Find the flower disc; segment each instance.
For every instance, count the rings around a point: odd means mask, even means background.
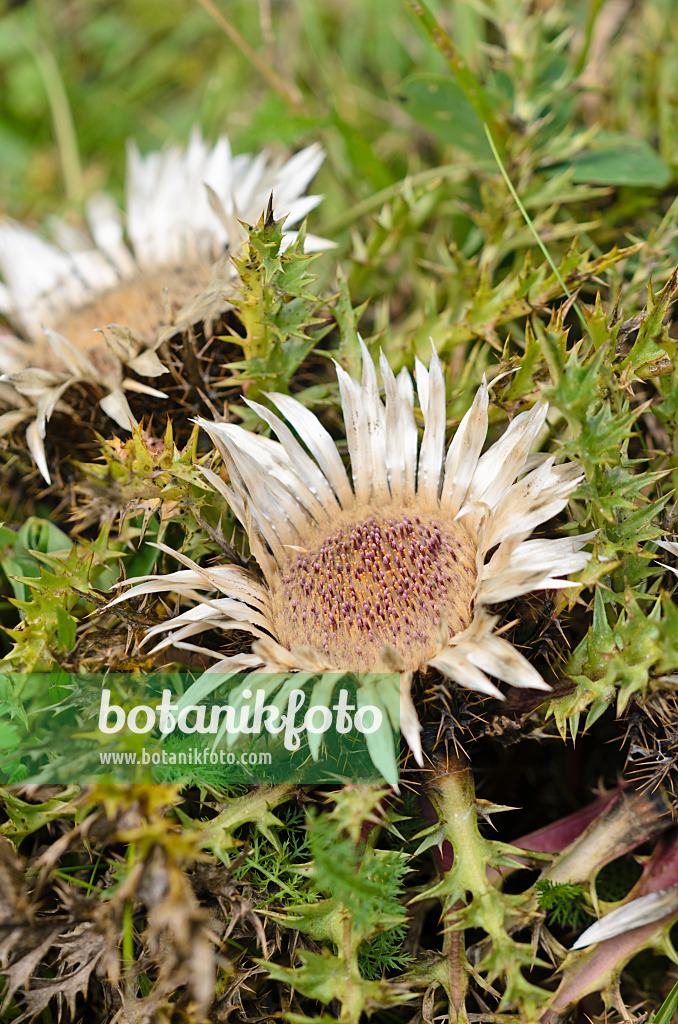
[[[295,646],[314,648],[339,667],[349,666],[353,671],[370,671],[378,667],[380,650],[386,643],[396,647],[408,668],[416,668],[436,653],[438,623],[442,617],[453,635],[466,628],[471,620],[477,576],[474,545],[462,523],[449,520],[438,509],[424,516],[402,508],[381,513],[373,509],[358,521],[342,520],[332,534],[295,553],[281,574],[273,595],[273,611],[280,643],[291,649]]]
[[[100,355],[106,363],[110,363],[102,337],[94,328],[115,325],[133,324],[136,335],[149,342],[155,341],[160,326],[168,321],[168,303],[172,308],[170,312],[176,312],[191,296],[209,283],[211,269],[209,264],[189,264],[181,268],[165,268],[157,272],[122,281],[119,286],[101,293],[89,304],[69,311],[64,318],[56,323],[55,329],[64,336],[79,350],[91,358]],[[50,365],[50,353],[46,345],[40,365]]]

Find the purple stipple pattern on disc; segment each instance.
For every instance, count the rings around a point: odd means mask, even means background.
[[[443,618],[452,634],[460,632],[470,623],[476,579],[475,552],[470,538],[460,523],[444,522],[445,516],[415,515],[411,510],[393,509],[384,514],[372,511],[358,522],[341,522],[336,531],[302,553],[295,553],[283,571],[276,589],[274,606],[281,644],[313,647],[339,666],[349,661],[364,672],[377,667],[379,651],[384,644],[393,644],[413,669],[436,650],[438,621]]]

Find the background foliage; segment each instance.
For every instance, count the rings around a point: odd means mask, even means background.
[[[239,0],[213,5],[211,0],[31,0],[5,6],[0,33],[0,194],[5,214],[35,225],[58,213],[78,225],[85,196],[103,187],[122,197],[125,140],[133,136],[144,151],[185,140],[196,123],[210,139],[225,131],[236,152],[268,146],[287,151],[320,139],[328,155],[313,187],[326,194],[309,227],[339,244],[309,264],[293,253],[263,280],[243,271],[242,338],[204,372],[229,415],[249,423],[239,402],[238,376],[295,393],[337,427],[337,392],[326,352],[357,373],[356,329],[397,368],[427,356],[431,337],[447,368],[449,427],[459,422],[483,373],[510,371],[494,389],[490,436],[539,396],[550,401],[548,448],[580,462],[587,474],[562,528],[597,531],[593,560],[563,599],[541,594],[503,609],[512,637],[553,684],[553,695],[538,708],[513,692],[503,706],[419,680],[417,698],[427,723],[430,766],[423,774],[406,767],[401,797],[372,786],[334,792],[286,786],[228,789],[212,777],[154,787],[26,787],[14,750],[24,737],[44,738],[46,708],[64,694],[40,692],[35,674],[57,665],[73,673],[109,666],[143,675],[154,663],[138,641],[165,610],[159,603],[97,616],[118,576],[177,568],[149,542],[161,540],[200,561],[230,550],[229,518],[199,486],[194,464],[207,454],[186,423],[195,410],[176,405],[154,425],[164,444],[152,451],[140,435],[117,441],[105,419],[78,446],[49,442],[58,485],[46,490],[17,438],[2,443],[0,746],[7,752],[0,833],[0,959],[5,970],[4,1020],[151,1021],[359,1019],[369,1012],[382,1021],[583,1019],[619,1020],[659,1010],[676,980],[675,907],[644,931],[568,954],[575,937],[598,912],[678,882],[673,811],[678,754],[676,560],[654,542],[674,536],[678,400],[674,323],[678,160],[678,29],[670,0],[562,2],[517,0],[385,3],[381,0]],[[247,300],[256,294],[268,338],[264,355],[247,350]]]

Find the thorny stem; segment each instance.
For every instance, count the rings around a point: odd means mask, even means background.
[[[224,810],[219,813],[209,824],[207,832],[217,834],[231,831],[236,827],[248,821],[263,822],[271,808],[278,806],[287,800],[292,798],[296,791],[295,784],[281,784],[273,786],[261,785],[247,795],[246,800],[240,799],[229,801]]]
[[[485,895],[489,887],[482,853],[477,846],[480,839],[477,829],[473,798],[473,781],[471,771],[456,760],[450,766],[450,771],[438,780],[439,801],[434,800],[441,819],[447,823],[447,835],[454,848],[454,859],[463,872],[463,876],[458,887],[471,895],[472,899],[480,899]],[[449,962],[449,987],[448,992],[450,1021],[466,1021],[465,997],[468,986],[468,968],[466,963],[464,934],[456,924],[457,914],[465,905],[452,895],[447,897],[443,905],[442,919],[444,935],[443,952]]]
[[[272,281],[272,268],[277,265],[279,270],[279,249],[282,238],[282,221],[275,222],[273,211],[273,193],[271,193],[266,211],[255,228],[249,228],[249,240],[245,242],[242,252],[234,261],[243,285],[243,299],[237,304],[241,321],[247,332],[240,341],[246,361],[265,359],[270,349],[268,316],[274,287]],[[249,397],[255,397],[260,385],[257,381],[249,381],[246,389]]]
[[[431,785],[428,795],[438,814],[444,838],[450,842],[454,851],[453,862],[440,884],[427,895],[438,895],[443,901],[442,918],[445,930],[445,952],[449,958],[449,977],[450,1021],[467,1021],[464,998],[469,973],[472,969],[466,960],[463,944],[463,928],[480,928],[488,937],[474,974],[490,990],[494,979],[504,978],[504,990],[499,1009],[517,1005],[531,1020],[546,994],[523,976],[521,968],[534,966],[538,961],[530,945],[515,942],[506,930],[507,913],[514,899],[493,886],[488,877],[488,869],[510,861],[506,846],[486,839],[479,833],[472,770],[455,759],[450,759]]]
[[[265,285],[263,279],[263,275],[259,274],[250,286],[247,297],[247,302],[240,307],[241,316],[246,330],[246,336],[242,341],[244,355],[247,360],[264,358],[268,350],[268,335],[263,311],[266,307],[265,298]]]
[[[488,989],[494,979],[503,977],[505,988],[499,1009],[518,1008],[531,1021],[548,1009],[553,995],[531,983],[521,972],[539,963],[531,946],[513,941],[511,932],[529,925],[539,913],[538,900],[531,889],[521,897],[501,893],[501,877],[521,863],[520,849],[486,839],[479,833],[471,770],[457,761],[450,761],[436,777],[428,792],[441,824],[441,836],[454,850],[451,858],[448,850],[439,857],[444,879],[425,895],[435,895],[443,901],[444,951],[447,961],[444,983],[448,994],[450,1021],[467,1022],[464,1000],[469,972]],[[527,851],[552,848],[560,853],[540,876],[555,882],[584,882],[592,880],[603,865],[642,844],[651,836],[670,828],[673,820],[664,794],[660,791],[652,792],[620,789],[607,799],[598,801],[597,813],[572,816],[558,843],[537,833],[516,842]],[[561,1006],[587,991],[587,965],[592,954],[583,951],[571,965],[553,1004]],[[473,969],[466,959],[462,928],[481,928],[489,937],[476,949],[482,958]],[[580,963],[581,979],[574,967]]]
[[[465,963],[465,945],[463,939],[463,933],[453,927],[454,921],[447,921],[443,914],[444,939],[443,944],[443,954],[447,957],[449,966],[449,980],[450,1020],[466,1021],[465,1002],[465,997],[468,987],[468,975]],[[463,905],[459,901],[450,907],[451,918]]]
[[[341,955],[345,963],[345,996],[342,1000],[340,1020],[354,1023],[359,1020],[363,1007],[360,991],[355,985],[355,981],[361,979],[357,959],[357,945],[353,933],[350,914],[346,913],[342,922]]]
[[[477,825],[477,815],[475,811],[473,777],[470,769],[456,761],[447,773],[438,780],[439,792],[442,798],[439,802],[439,808],[446,823],[448,836],[453,846],[459,888],[470,894],[472,899],[485,901],[486,907],[483,913],[484,925],[489,934],[495,934],[499,929],[503,930],[503,916],[499,907],[485,898],[496,892],[487,879],[487,842],[480,835]],[[453,908],[449,905],[445,911],[450,912]]]

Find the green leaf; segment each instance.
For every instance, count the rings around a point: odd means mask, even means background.
[[[49,553],[57,551],[69,551],[72,546],[72,542],[68,535],[49,520],[30,517],[21,528],[17,535],[18,542],[28,550],[35,550],[44,553]]]
[[[587,892],[587,885],[568,882],[554,882],[549,879],[545,878],[537,881],[534,892],[538,894],[539,907],[546,912],[549,922],[564,927],[576,928],[584,921],[590,912],[583,902],[583,898]]]
[[[368,304],[367,301],[354,309],[347,280],[340,264],[337,264],[337,273],[338,289],[334,313],[340,331],[339,360],[347,371],[356,378],[361,373],[361,353],[358,338],[358,328],[359,322]]]
[[[7,750],[16,747],[19,742],[19,736],[15,729],[8,722],[0,722],[0,750]]]
[[[29,595],[29,587],[14,577],[39,577],[39,567],[34,553],[68,552],[73,544],[70,538],[56,526],[47,520],[34,517],[29,517],[17,533],[3,526],[0,536],[0,548],[9,546],[12,550],[0,559],[0,566],[8,578],[15,597],[19,600],[26,600]]]
[[[258,149],[265,141],[293,148],[299,147],[310,134],[317,135],[320,129],[326,125],[328,119],[324,117],[296,116],[290,113],[288,106],[280,96],[268,93],[239,130],[235,141],[238,147],[235,151]]]
[[[572,161],[574,183],[595,183],[603,185],[662,188],[667,185],[670,179],[670,170],[653,148],[642,139],[636,139],[623,135],[613,135],[601,132],[596,141],[599,145],[575,157]]]
[[[390,717],[382,696],[378,691],[375,683],[371,682],[362,684],[357,693],[357,702],[358,708],[371,706],[378,709],[382,716],[382,726],[374,732],[366,734],[366,743],[372,762],[381,773],[385,780],[393,785],[397,785],[398,779],[398,770],[394,737],[390,727]]]
[[[5,526],[0,526],[0,548],[8,547],[13,545],[17,536],[16,532],[10,528]]]
[[[671,1024],[678,1009],[678,983],[675,984],[657,1012],[650,1017],[651,1024]]]
[[[345,121],[335,110],[332,116],[332,122],[342,136],[345,142],[347,155],[360,178],[369,182],[376,191],[389,187],[393,182],[393,177],[385,163],[376,155],[374,146],[370,140],[352,125]]]
[[[75,644],[77,622],[75,618],[67,612],[65,608],[59,606],[56,608],[57,624],[57,638],[60,648],[64,650],[72,650]]]
[[[447,76],[427,74],[409,76],[400,86],[398,94],[408,113],[419,125],[433,133],[442,141],[465,151],[477,160],[490,164],[494,160],[482,124],[473,107],[458,84]]]
[[[309,702],[309,707],[319,705],[327,707],[331,706],[332,693],[336,685],[339,681],[339,676],[333,673],[326,673],[321,676],[319,680],[313,687]],[[308,733],[308,744],[311,755],[317,762],[322,738],[322,734],[318,733]]]

